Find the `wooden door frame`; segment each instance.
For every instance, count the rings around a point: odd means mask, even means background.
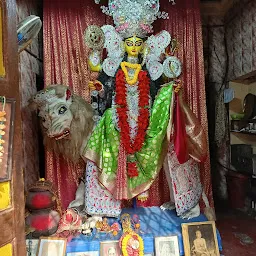
[[[16,102],[14,129],[13,151],[12,160],[11,201],[12,206],[10,209],[0,212],[0,223],[1,227],[0,238],[0,247],[8,243],[12,243],[13,247],[13,256],[26,256],[24,213],[25,204],[24,200],[24,188],[23,165],[22,135],[21,118],[21,110],[19,86],[18,55],[18,51],[16,27],[17,14],[16,11],[16,0],[0,0],[3,14],[3,48],[4,64],[6,73],[6,77],[0,79],[0,94],[9,98],[14,98]]]

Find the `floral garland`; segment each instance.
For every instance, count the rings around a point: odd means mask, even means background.
[[[149,120],[149,95],[150,91],[149,86],[150,81],[147,75],[147,71],[140,71],[138,75],[139,105],[139,113],[137,122],[138,126],[137,134],[133,142],[132,141],[130,135],[130,130],[127,113],[128,111],[128,106],[126,98],[126,84],[125,75],[123,70],[118,70],[116,77],[116,95],[117,113],[119,120],[118,124],[120,128],[121,141],[124,145],[127,154],[132,155],[137,152],[142,148],[145,139],[146,131],[148,126]],[[136,161],[132,160],[128,162],[128,174],[130,177],[134,177],[138,176]]]
[[[139,243],[138,254],[138,256],[144,256],[144,245],[143,240],[139,235],[134,232],[130,233],[125,234],[121,244],[122,246],[122,252],[123,256],[128,256],[130,255],[128,251],[129,251],[128,246],[131,246],[129,245],[128,244],[130,239],[132,238],[136,239]],[[134,253],[133,255],[135,255]]]
[[[4,134],[5,136],[5,131],[3,130],[7,127],[6,126],[4,123],[6,122],[6,119],[5,104],[6,100],[4,96],[3,99],[3,107],[1,111],[0,112],[0,165],[3,161],[4,151],[4,146],[5,140],[3,138]]]
[[[141,66],[140,64],[136,64],[127,62],[122,62],[121,65],[121,67],[125,75],[126,81],[128,84],[132,86],[137,82],[139,73],[140,72],[142,67]],[[128,72],[126,68],[127,67],[133,69],[135,69],[135,73],[133,78],[131,80],[129,77]]]

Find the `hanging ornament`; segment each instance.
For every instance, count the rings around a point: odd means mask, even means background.
[[[105,40],[105,36],[102,30],[99,26],[95,25],[91,25],[89,26],[88,26],[85,32],[84,38],[85,42],[85,43],[90,49],[95,50],[100,50],[103,48]]]

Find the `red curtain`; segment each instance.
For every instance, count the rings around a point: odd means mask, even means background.
[[[45,85],[56,84],[63,84],[68,85],[73,88],[74,92],[80,95],[86,99],[89,99],[89,93],[87,83],[90,79],[90,73],[87,68],[88,49],[85,46],[83,36],[84,32],[88,25],[96,24],[101,25],[112,22],[110,18],[101,13],[99,5],[96,5],[93,0],[75,0],[71,1],[55,0],[44,0],[44,53]],[[183,64],[183,74],[182,78],[184,86],[184,96],[190,107],[200,120],[204,128],[206,133],[208,132],[207,123],[204,76],[202,34],[202,30],[200,17],[199,0],[177,0],[177,4],[173,6],[168,0],[160,0],[161,10],[169,13],[170,20],[158,20],[154,25],[156,33],[164,29],[170,32],[172,36],[178,40],[180,44],[178,52],[178,56],[181,60]],[[74,199],[75,193],[79,180],[84,171],[84,164],[82,163],[75,165],[54,155],[50,152],[46,152],[46,178],[54,183],[61,199],[63,208],[67,207],[68,203]],[[169,192],[168,185],[162,171],[150,190],[150,200],[149,205],[158,205],[169,200]],[[201,179],[211,204],[213,206],[209,157],[206,162],[201,167]]]

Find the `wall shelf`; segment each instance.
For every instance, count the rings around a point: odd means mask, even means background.
[[[248,120],[231,120],[230,127],[230,131],[238,132],[242,132],[255,133],[253,132],[254,130],[256,134],[255,123],[256,123],[256,119],[250,119]],[[253,124],[251,128],[250,125],[250,124]],[[252,132],[248,131],[251,130],[252,130]],[[245,128],[245,132],[244,130]]]
[[[255,124],[256,122],[256,118],[252,119],[248,119],[234,120],[230,119],[229,127],[230,133],[230,145],[235,145],[240,144],[251,145],[253,152],[256,156],[256,128]],[[256,82],[247,84],[245,80],[254,76],[256,77],[256,71],[239,78],[236,81],[229,82],[229,88],[233,88],[235,93],[234,99],[229,103],[229,116],[244,112],[244,100],[246,96],[250,93],[251,94],[256,95]],[[244,82],[242,83],[237,82],[239,79]]]
[[[232,130],[229,132],[240,134],[255,135],[254,136],[256,135],[256,131],[255,133],[247,131],[241,131]]]

